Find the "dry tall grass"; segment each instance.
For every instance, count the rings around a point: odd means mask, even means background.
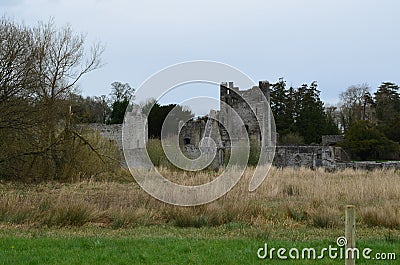
[[[261,187],[252,193],[248,193],[248,185],[254,169],[248,169],[239,183],[227,194],[218,200],[206,205],[194,207],[176,207],[158,201],[147,194],[136,183],[125,183],[106,181],[86,181],[73,184],[47,183],[31,185],[5,182],[0,184],[0,223],[23,224],[34,226],[77,226],[91,224],[116,228],[169,223],[182,227],[214,226],[229,223],[241,223],[259,226],[284,223],[290,226],[302,225],[325,228],[343,226],[345,204],[354,204],[357,208],[359,226],[379,226],[400,230],[400,172],[391,170],[387,171],[355,171],[350,169],[331,173],[322,170],[297,169],[291,168],[279,169],[273,168]],[[215,172],[203,172],[199,174],[176,172],[161,169],[162,173],[168,175],[169,179],[186,185],[203,183],[215,178]]]

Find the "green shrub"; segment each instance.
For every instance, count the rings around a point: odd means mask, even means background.
[[[14,134],[15,138],[10,138],[3,144],[5,145],[2,156],[9,157],[0,164],[3,178],[24,181],[40,181],[55,180],[69,182],[84,180],[98,177],[106,173],[110,175],[115,171],[120,170],[120,163],[122,156],[115,143],[107,139],[101,137],[98,132],[83,128],[77,128],[73,130],[66,128],[63,130],[59,130],[56,136],[58,140],[51,147],[40,150],[31,145],[40,143],[40,145],[44,146],[48,145],[45,139],[37,139],[38,143],[33,142],[35,139],[26,138],[21,134]],[[35,151],[23,153],[23,149],[32,149]],[[39,137],[38,133],[32,137]]]
[[[345,134],[345,138],[341,145],[345,149],[350,153],[352,158],[356,160],[360,159],[363,160],[390,159],[394,158],[399,156],[400,150],[399,144],[394,142],[390,140],[381,132],[376,129],[370,122],[366,121],[358,121],[349,128]]]
[[[297,133],[289,133],[285,135],[284,135],[279,139],[279,143],[283,145],[295,145],[304,144],[305,142],[303,137]]]

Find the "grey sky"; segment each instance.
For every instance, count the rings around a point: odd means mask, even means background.
[[[247,74],[255,81],[262,80],[276,81],[280,77],[284,77],[289,85],[297,86],[317,80],[324,100],[331,103],[338,101],[338,94],[350,85],[368,83],[374,92],[381,81],[391,81],[400,83],[400,17],[397,13],[400,9],[400,0],[317,0],[217,1],[213,0],[197,1],[172,0],[168,1],[88,0],[22,0],[10,1],[0,0],[1,13],[30,25],[53,16],[58,25],[70,23],[77,32],[87,32],[89,42],[99,40],[107,46],[103,59],[107,64],[101,69],[86,76],[81,83],[81,89],[84,95],[108,94],[113,81],[129,82],[135,89],[149,76],[167,66],[187,60],[210,60],[223,62],[238,68]]]

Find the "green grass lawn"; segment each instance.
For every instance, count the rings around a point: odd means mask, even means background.
[[[319,250],[330,245],[336,247],[335,241],[328,232],[311,230],[312,237],[307,240],[306,231],[296,232],[304,235],[303,240],[280,239],[276,235],[271,239],[254,236],[250,228],[184,228],[162,227],[155,226],[143,228],[118,230],[81,228],[65,229],[3,229],[0,233],[0,264],[344,264],[344,260],[332,260],[328,258],[321,260],[285,260],[271,259],[259,260],[256,251],[266,243],[271,247],[277,248],[282,247],[289,249],[293,247],[302,248],[313,247]],[[400,239],[388,240],[384,238],[368,239],[360,239],[357,244],[361,248],[371,248],[375,252],[396,253],[398,259],[394,261],[359,260],[356,264],[400,264]],[[281,231],[289,235],[290,231]],[[319,232],[321,239],[317,239]]]

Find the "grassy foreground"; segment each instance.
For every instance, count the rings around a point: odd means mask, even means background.
[[[255,192],[248,192],[248,185],[255,169],[249,168],[238,184],[224,196],[217,200],[208,204],[195,207],[179,207],[166,204],[155,199],[146,193],[135,182],[97,181],[84,181],[73,183],[65,183],[51,182],[35,184],[0,182],[0,224],[28,225],[34,227],[57,227],[80,226],[89,224],[112,228],[130,228],[140,226],[172,224],[178,227],[211,227],[234,223],[241,223],[259,227],[265,230],[280,223],[285,223],[288,228],[307,226],[319,228],[342,228],[344,223],[344,209],[348,203],[356,206],[359,224],[368,227],[378,226],[390,229],[400,229],[400,171],[389,170],[363,171],[348,170],[333,172],[326,172],[322,170],[298,169],[271,169],[268,177]],[[161,169],[162,174],[176,183],[187,185],[198,185],[214,179],[219,172],[182,173]]]
[[[306,259],[296,260],[280,260],[275,256],[274,260],[268,259],[259,259],[256,251],[266,243],[271,247],[277,248],[282,247],[289,249],[295,247],[300,249],[313,247],[318,251],[330,245],[337,247],[334,234],[340,235],[340,231],[321,229],[298,229],[294,231],[290,231],[279,228],[273,231],[264,238],[254,233],[253,228],[236,225],[211,228],[178,228],[170,226],[141,227],[134,229],[123,229],[115,230],[103,228],[38,229],[14,228],[3,228],[0,233],[0,264],[301,264],[344,264],[343,260],[326,258],[317,260]],[[361,259],[356,264],[399,264],[400,248],[400,238],[398,234],[392,235],[392,239],[387,238],[382,232],[376,233],[370,229],[361,229],[360,234],[362,235],[357,244],[359,248],[367,247],[373,249],[374,253],[396,253],[397,260],[376,261]],[[371,235],[383,234],[372,239]],[[299,240],[293,240],[289,238],[296,238]]]
[[[343,260],[326,258],[322,260],[300,260],[258,259],[256,251],[266,243],[271,247],[289,249],[293,247],[304,248],[314,247],[319,250],[330,245],[336,248],[336,239],[344,234],[344,209],[346,204],[355,204],[357,220],[356,228],[357,246],[371,248],[374,252],[395,253],[397,260],[359,260],[356,264],[400,264],[400,171],[361,171],[347,170],[335,172],[315,171],[307,169],[272,169],[271,173],[256,192],[248,193],[248,184],[253,172],[250,167],[239,183],[223,197],[211,203],[195,207],[179,207],[165,204],[150,197],[133,181],[91,180],[69,183],[50,182],[33,184],[0,181],[0,264],[344,264]],[[176,183],[197,185],[215,179],[215,172],[204,172],[196,175],[160,169],[163,174]]]

